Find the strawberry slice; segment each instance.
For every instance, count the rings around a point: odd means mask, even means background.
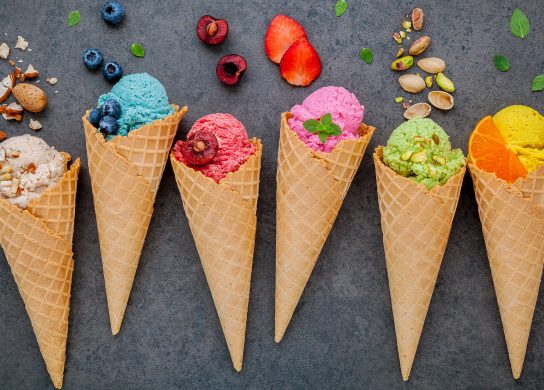
[[[307,39],[302,39],[297,41],[287,50],[282,59],[280,65],[280,72],[283,78],[286,79],[289,84],[296,86],[307,86],[317,78],[321,72],[322,67],[320,59],[316,51]]]
[[[279,64],[284,54],[294,42],[300,39],[307,38],[304,28],[295,20],[285,15],[279,14],[273,18],[266,33],[265,40],[265,52],[268,58],[275,63]]]

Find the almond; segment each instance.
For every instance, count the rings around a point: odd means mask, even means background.
[[[24,73],[24,78],[27,79],[31,79],[35,78],[39,76],[39,73],[30,63]]]
[[[43,110],[47,105],[47,98],[45,92],[41,89],[34,85],[26,83],[22,83],[15,86],[12,90],[15,97],[24,109],[31,112],[39,112]]]
[[[22,36],[18,36],[17,38],[17,42],[15,48],[17,48],[23,50],[23,51],[27,49],[29,44],[28,43]]]

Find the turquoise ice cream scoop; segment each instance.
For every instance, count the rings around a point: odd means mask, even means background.
[[[140,73],[123,76],[114,86],[109,93],[100,96],[98,102],[101,107],[105,101],[109,99],[114,99],[118,101],[121,107],[121,115],[117,121],[119,128],[116,135],[125,136],[131,131],[136,129],[146,124],[165,117],[172,114],[174,111],[173,107],[169,104],[168,97],[165,88],[158,80],[146,73]]]

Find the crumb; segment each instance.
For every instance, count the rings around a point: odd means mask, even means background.
[[[54,85],[58,82],[57,78],[53,77],[51,78],[47,78],[46,80],[49,84]]]
[[[40,122],[32,119],[30,119],[29,126],[29,128],[35,131],[42,129],[42,126]]]
[[[0,46],[0,58],[7,59],[9,55],[10,51],[10,50],[9,46],[5,43],[2,43]]]
[[[28,41],[26,41],[24,37],[20,36],[17,37],[17,42],[15,47],[24,51],[27,49],[29,44]]]

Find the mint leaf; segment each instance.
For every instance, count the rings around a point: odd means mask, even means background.
[[[329,132],[329,135],[334,136],[340,135],[342,134],[342,130],[341,129],[338,125],[334,124],[333,123],[331,127],[332,131]]]
[[[538,92],[544,90],[544,74],[540,74],[542,75],[538,75],[533,79],[532,84],[532,91],[534,92]]]
[[[345,0],[338,0],[336,4],[335,5],[335,13],[337,17],[338,17],[342,16],[345,12],[348,6],[348,2]]]
[[[332,125],[332,115],[329,113],[325,114],[320,118],[321,123],[324,125],[328,126]]]
[[[144,57],[145,53],[143,46],[139,43],[136,42],[131,45],[131,52],[134,56],[139,57]]]
[[[81,19],[81,16],[79,12],[74,10],[70,12],[67,19],[69,28],[70,27],[72,27],[80,23]]]
[[[319,133],[318,136],[320,139],[321,143],[326,143],[328,136],[326,133]]]
[[[312,133],[314,133],[318,132],[320,126],[320,122],[314,119],[309,119],[311,120],[308,120],[303,123],[303,127],[308,131]]]
[[[510,21],[510,25],[511,31],[513,35],[519,38],[525,38],[529,34],[530,30],[530,23],[528,19],[524,13],[518,8],[516,8],[513,13]]]
[[[497,70],[502,71],[500,72],[505,72],[510,69],[510,64],[508,58],[505,56],[499,54],[495,54],[493,58],[493,62]]]
[[[369,48],[362,48],[360,52],[360,58],[365,62],[368,64],[371,64],[373,60],[373,53],[371,49]]]

